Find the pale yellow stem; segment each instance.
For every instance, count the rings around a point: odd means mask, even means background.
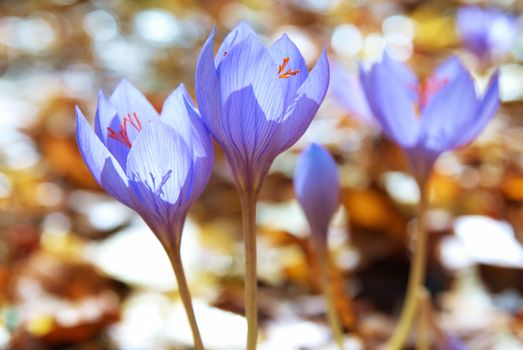
[[[255,350],[257,346],[258,334],[258,321],[257,298],[257,265],[256,230],[256,191],[241,191],[240,196],[241,203],[245,256],[245,288],[244,293],[245,297],[245,314],[248,323],[247,346],[247,350]]]
[[[385,348],[388,350],[401,350],[411,330],[414,319],[416,315],[416,310],[419,303],[418,293],[424,282],[427,256],[427,248],[428,241],[426,225],[426,212],[428,208],[428,193],[426,183],[420,181],[419,185],[420,189],[420,200],[418,210],[416,233],[414,239],[414,245],[413,258],[411,262],[411,269],[407,289],[406,298],[400,316],[398,324],[392,336],[389,340]]]
[[[333,290],[331,286],[331,282],[329,276],[329,262],[328,251],[326,247],[323,245],[317,249],[323,292],[327,305],[327,313],[328,321],[332,331],[335,342],[340,350],[344,350],[343,331],[337,314]]]

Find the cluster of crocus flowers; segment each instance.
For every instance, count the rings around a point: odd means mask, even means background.
[[[276,156],[290,147],[302,136],[311,122],[326,94],[329,81],[329,68],[325,49],[309,74],[304,58],[296,46],[285,34],[267,49],[248,25],[241,23],[230,32],[214,56],[214,30],[210,35],[201,51],[196,70],[196,95],[203,121],[223,150],[233,173],[242,206],[246,261],[245,274],[245,305],[248,328],[247,350],[255,350],[257,341],[257,291],[255,213],[257,196],[264,178]]]
[[[91,173],[105,191],[140,215],[162,243],[171,261],[193,333],[195,349],[202,350],[203,346],[196,322],[180,256],[181,236],[187,213],[208,182],[213,162],[212,136],[222,148],[232,171],[242,207],[245,254],[245,311],[248,323],[247,350],[255,350],[257,342],[257,284],[255,218],[258,193],[274,159],[294,144],[307,129],[324,98],[329,84],[330,70],[324,49],[314,67],[309,73],[302,54],[285,34],[267,49],[248,25],[241,23],[231,31],[214,55],[214,30],[201,50],[196,69],[196,96],[200,112],[195,107],[185,87],[181,85],[167,98],[160,115],[141,93],[125,80],[120,83],[110,98],[100,93],[93,130],[77,107],[77,138],[80,151]],[[433,75],[422,82],[407,67],[385,54],[381,62],[360,73],[362,93],[349,104],[360,106],[365,113],[374,116],[385,134],[404,149],[421,190],[421,197],[416,245],[405,305],[396,331],[388,347],[400,350],[416,312],[416,301],[423,283],[426,248],[425,212],[428,204],[426,186],[436,160],[440,154],[467,144],[477,136],[498,109],[498,72],[494,73],[484,95],[478,97],[472,77],[457,58],[452,58],[437,68]],[[335,161],[323,147],[312,144],[300,158],[295,175],[295,192],[311,227],[312,239],[322,268],[323,282],[329,306],[329,319],[338,343],[342,349],[342,334],[329,291],[327,235],[329,223],[339,203],[339,179]]]
[[[411,273],[409,279],[406,299],[397,328],[389,343],[388,349],[401,349],[410,329],[416,313],[417,301],[423,285],[427,245],[427,234],[425,226],[425,215],[428,205],[427,191],[426,186],[436,160],[443,152],[456,149],[469,143],[477,136],[494,115],[499,106],[498,87],[498,72],[494,73],[483,95],[478,98],[473,77],[464,67],[458,58],[452,57],[438,67],[432,75],[421,83],[412,71],[405,65],[392,59],[385,53],[381,62],[375,64],[367,71],[361,70],[362,83],[373,114],[376,118],[385,134],[403,149],[409,161],[415,178],[419,185],[421,194]]]
[[[457,12],[457,28],[464,46],[478,58],[483,65],[487,65],[490,60],[500,59],[512,49],[517,33],[517,19],[512,14],[506,13],[496,8],[483,8],[476,6],[466,6],[461,8]]]
[[[336,162],[326,149],[319,145],[313,143],[301,155],[297,164],[294,179],[294,185],[296,196],[304,212],[310,227],[313,247],[318,259],[324,295],[327,303],[328,311],[328,319],[334,334],[335,339],[340,349],[344,349],[343,334],[336,311],[334,300],[330,284],[329,275],[328,244],[328,226],[339,205],[340,195],[340,182]]]
[[[188,210],[202,192],[208,181],[213,163],[213,146],[209,135],[205,127],[201,122],[191,99],[183,85],[179,86],[166,100],[160,115],[141,93],[128,82],[124,80],[119,84],[110,98],[100,92],[93,130],[78,107],[76,111],[77,141],[81,154],[91,173],[103,189],[116,199],[134,210],[141,216],[158,238],[169,256],[177,279],[179,291],[191,325],[196,349],[202,350],[203,346],[192,307],[191,300],[180,258],[181,235]]]

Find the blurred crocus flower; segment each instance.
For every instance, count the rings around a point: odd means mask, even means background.
[[[436,158],[445,151],[452,150],[469,143],[476,137],[494,115],[499,106],[498,87],[498,71],[494,74],[482,97],[478,97],[472,77],[457,58],[451,58],[438,67],[432,75],[422,83],[406,65],[392,59],[385,53],[381,62],[375,64],[367,71],[361,70],[362,83],[372,111],[386,135],[397,143],[405,150],[418,181],[426,180],[429,176]]]
[[[100,91],[93,131],[78,107],[76,111],[77,141],[82,156],[92,174],[102,188],[115,198],[140,214],[162,242],[172,244],[178,242],[188,209],[201,193],[208,182],[213,161],[213,148],[210,136],[201,122],[197,111],[185,87],[181,85],[167,98],[160,115],[141,93],[128,82],[124,80],[119,84],[109,99]]]
[[[492,58],[496,59],[501,57],[511,50],[517,34],[517,22],[515,16],[495,8],[483,8],[476,6],[467,6],[459,9],[457,13],[457,24],[458,30],[464,45],[468,49],[478,57],[481,61],[485,62]]]
[[[374,125],[376,124],[375,118],[373,117],[360,81],[360,78],[357,71],[351,71],[347,68],[343,67],[341,63],[334,61],[330,61],[330,80],[329,93],[340,106],[350,115],[358,119],[367,124]]]
[[[314,242],[323,246],[326,245],[328,226],[339,204],[339,189],[340,185],[338,172],[335,161],[325,148],[317,144],[311,144],[302,154],[298,160],[294,178],[295,193],[308,221]]]
[[[258,190],[275,157],[291,146],[303,135],[323,100],[327,90],[329,81],[329,68],[325,49],[314,67],[309,74],[304,58],[293,42],[285,34],[269,48],[265,47],[257,36],[247,24],[241,23],[228,34],[215,56],[214,53],[214,29],[201,51],[196,70],[196,96],[203,120],[214,137],[224,150],[240,190]]]

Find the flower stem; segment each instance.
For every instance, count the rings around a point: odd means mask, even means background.
[[[333,291],[331,285],[329,277],[329,265],[328,252],[327,247],[323,246],[318,249],[318,256],[323,292],[327,305],[327,315],[329,324],[333,333],[333,336],[340,350],[344,350],[343,332],[337,315]]]
[[[419,289],[418,296],[419,312],[418,310],[419,317],[419,321],[417,324],[417,350],[430,350],[430,342],[431,344],[430,335],[430,297],[426,289],[423,287]]]
[[[256,191],[241,191],[240,196],[241,205],[245,253],[245,313],[248,325],[247,344],[247,350],[255,350],[257,345],[258,333],[257,288],[257,258],[255,221],[256,223]]]
[[[180,246],[178,243],[173,251],[168,243],[164,244],[176,277],[179,291],[191,329],[193,337],[194,347],[195,350],[204,350],[204,348],[194,312],[190,292],[187,283],[181,259]]]
[[[417,225],[416,233],[414,238],[415,242],[413,257],[411,264],[411,270],[408,282],[406,297],[400,316],[398,324],[392,336],[389,340],[386,346],[386,350],[397,350],[402,349],[411,329],[416,314],[416,310],[419,304],[419,292],[423,285],[425,277],[426,262],[427,256],[427,243],[428,239],[426,225],[426,212],[428,208],[428,196],[427,187],[424,182],[418,182],[420,190],[420,200],[418,208]]]

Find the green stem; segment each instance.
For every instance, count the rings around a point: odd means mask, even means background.
[[[242,216],[245,256],[245,313],[248,323],[247,346],[247,350],[255,350],[257,345],[258,333],[257,287],[257,262],[256,239],[256,195],[256,191],[241,191],[240,196]]]
[[[333,336],[340,350],[344,350],[343,331],[339,320],[337,315],[334,297],[333,289],[332,289],[329,277],[329,267],[328,250],[324,245],[318,249],[318,258],[320,270],[323,292],[327,305],[327,315],[329,324],[333,333]]]
[[[425,275],[427,252],[427,239],[428,241],[426,226],[426,213],[428,206],[428,194],[425,182],[418,182],[420,190],[420,200],[418,209],[417,226],[416,234],[414,238],[415,242],[413,257],[411,264],[411,270],[408,283],[406,297],[400,316],[398,324],[392,336],[389,340],[386,346],[386,350],[400,350],[405,342],[411,329],[416,313],[417,306],[419,305],[419,291],[423,286]]]
[[[169,243],[165,243],[164,246],[168,255],[177,280],[178,288],[186,313],[191,329],[193,337],[194,347],[195,350],[204,350],[204,348],[194,312],[190,292],[187,283],[181,259],[180,246],[178,243],[173,249]]]

